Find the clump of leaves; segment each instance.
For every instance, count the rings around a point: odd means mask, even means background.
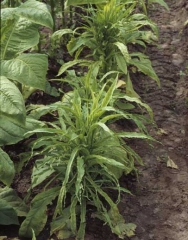
[[[75,54],[75,58],[78,58],[84,48],[90,48],[90,53],[87,57],[92,58],[96,61],[101,61],[101,70],[102,74],[112,70],[117,70],[126,75],[133,65],[138,70],[149,76],[158,82],[158,78],[153,69],[147,56],[139,52],[130,53],[128,49],[130,45],[140,45],[145,48],[147,43],[157,40],[158,31],[156,26],[146,15],[139,13],[135,13],[135,9],[137,5],[137,1],[127,1],[121,2],[114,0],[110,0],[108,3],[97,9],[89,8],[89,16],[81,16],[84,18],[85,22],[84,26],[79,27],[72,32],[73,36],[67,46],[68,50],[71,55]],[[65,30],[60,30],[52,35],[52,39],[57,37],[63,35]]]
[[[108,81],[100,88],[90,71],[87,75],[79,79],[81,84],[72,91],[65,94],[61,102],[57,102],[48,106],[42,106],[31,111],[30,116],[35,118],[39,118],[47,113],[51,113],[58,119],[52,123],[46,122],[46,127],[35,130],[27,134],[34,133],[38,135],[37,139],[33,141],[32,146],[33,156],[38,156],[32,175],[32,188],[46,184],[41,193],[37,194],[31,203],[31,208],[20,228],[20,236],[32,237],[32,228],[37,236],[43,228],[47,219],[46,208],[57,196],[57,203],[51,224],[51,234],[55,233],[59,239],[65,239],[71,236],[76,236],[76,239],[84,239],[86,223],[87,206],[91,205],[96,209],[95,216],[103,220],[111,228],[112,232],[116,234],[123,239],[125,235],[130,236],[134,234],[135,225],[127,223],[119,212],[117,205],[120,200],[120,192],[130,193],[127,189],[121,188],[119,184],[119,177],[123,174],[127,174],[135,170],[134,162],[137,161],[142,165],[142,160],[126,143],[126,139],[133,138],[152,139],[142,132],[138,133],[132,132],[113,132],[107,124],[120,118],[134,119],[139,128],[142,124],[139,119],[132,115],[121,111],[113,107],[118,78]],[[107,189],[112,189],[117,191],[117,199],[114,201],[108,194]]]

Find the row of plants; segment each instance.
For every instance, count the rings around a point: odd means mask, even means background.
[[[108,225],[114,233],[123,239],[125,235],[132,236],[136,227],[134,223],[126,223],[118,209],[121,193],[131,193],[127,189],[120,187],[119,178],[132,172],[137,172],[135,162],[143,164],[141,159],[138,155],[128,144],[128,139],[133,138],[145,139],[149,141],[154,140],[148,135],[145,124],[153,121],[152,109],[147,104],[142,102],[139,96],[135,91],[131,79],[132,74],[139,72],[150,77],[160,84],[156,74],[147,55],[143,53],[148,43],[156,43],[158,33],[156,24],[151,21],[147,15],[147,3],[156,2],[168,8],[164,1],[139,1],[135,0],[83,1],[76,0],[58,1],[47,1],[47,4],[33,0],[26,1],[4,1],[4,7],[1,12],[1,32],[0,125],[0,179],[3,184],[0,190],[0,225],[19,224],[19,217],[26,217],[20,226],[19,236],[31,238],[33,234],[38,235],[44,228],[48,219],[47,209],[51,208],[53,213],[50,224],[51,229],[50,235],[54,234],[60,239],[65,239],[75,235],[77,239],[84,239],[88,206],[93,209],[92,216],[98,218]],[[63,89],[53,91],[61,96],[61,100],[48,105],[25,104],[25,102],[34,91],[39,90],[49,93],[53,92],[50,83],[53,81],[68,84],[72,89],[66,93]],[[30,161],[36,161],[31,175],[31,185],[27,196],[23,201],[11,187],[14,178],[25,164]],[[47,81],[46,76],[48,68],[48,55],[56,46],[64,49],[65,43],[68,53],[75,59],[68,62],[64,62],[57,73],[57,78]],[[45,50],[46,54],[36,51],[36,46],[40,44],[41,26],[54,30],[56,29],[56,18],[60,8],[63,28],[56,31],[50,36],[51,51]],[[27,150],[19,155],[20,161],[17,167],[4,150],[5,146],[14,144],[27,140]],[[139,130],[138,132],[116,131],[111,127],[119,118],[133,121]],[[46,115],[52,115],[53,122],[44,121]],[[116,198],[110,197],[109,190],[116,192]],[[83,13],[75,14],[79,5]],[[78,27],[74,27],[77,19],[81,21]],[[70,24],[64,26],[66,18]]]

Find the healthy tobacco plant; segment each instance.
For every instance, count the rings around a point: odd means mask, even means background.
[[[117,206],[120,199],[120,192],[130,193],[127,189],[121,188],[119,184],[119,179],[122,174],[126,174],[136,170],[134,164],[135,160],[142,164],[141,158],[127,145],[126,140],[130,138],[138,138],[151,140],[152,138],[142,132],[142,121],[136,115],[121,111],[113,107],[114,101],[118,98],[116,93],[118,81],[118,77],[113,80],[109,77],[111,73],[105,75],[101,82],[106,78],[106,82],[100,86],[96,84],[96,73],[93,67],[84,77],[76,78],[72,86],[78,86],[64,95],[61,102],[57,102],[48,106],[35,106],[30,113],[31,117],[38,119],[47,113],[51,113],[55,119],[54,123],[45,122],[45,127],[37,129],[27,134],[37,134],[38,137],[32,142],[32,156],[37,157],[32,175],[32,181],[31,185],[32,189],[41,187],[42,191],[36,195],[32,201],[30,210],[20,228],[19,235],[26,237],[32,237],[32,228],[37,235],[43,230],[47,220],[47,206],[53,201],[54,210],[50,234],[55,234],[60,239],[65,239],[71,236],[76,236],[76,239],[84,240],[87,217],[87,205],[93,209],[93,215],[108,224],[112,231],[123,239],[125,235],[130,236],[134,234],[135,225],[131,223],[125,223],[124,219],[120,213]],[[115,132],[110,129],[108,124],[120,118],[133,119],[141,131],[137,133],[135,132]],[[109,194],[109,188],[117,193],[116,199],[112,198]],[[129,98],[132,102],[136,101],[142,105],[141,101],[133,98]]]
[[[49,12],[45,4],[33,0],[29,0],[16,8],[4,8],[1,12],[1,84],[0,103],[1,107],[0,111],[1,115],[0,124],[0,145],[7,144],[12,144],[22,139],[27,125],[32,125],[32,122],[26,118],[26,114],[24,100],[36,89],[45,90],[48,62],[47,55],[33,53],[25,53],[25,51],[38,44],[39,38],[38,28],[39,30],[39,24],[52,28],[53,22]]]
[[[34,89],[39,89],[44,90],[46,82],[46,75],[48,63],[47,56],[42,54],[35,54],[23,53],[38,44],[39,36],[38,30],[40,25],[52,28],[53,22],[49,12],[45,4],[32,0],[30,0],[15,8],[7,8],[1,9],[1,64],[0,87],[0,146],[2,146],[16,143],[24,138],[24,133],[37,127],[42,126],[40,122],[26,116],[25,101],[24,101]],[[27,208],[21,200],[11,188],[9,188],[15,175],[14,165],[9,156],[0,147],[0,180],[6,187],[4,188],[0,188],[0,224],[19,224],[17,216],[25,216]],[[13,2],[17,3],[21,1],[11,1],[11,6],[14,6]]]

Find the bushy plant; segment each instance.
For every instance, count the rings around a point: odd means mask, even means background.
[[[127,72],[131,70],[132,66],[145,74],[158,81],[158,77],[155,73],[147,56],[139,52],[130,53],[128,49],[131,44],[137,44],[146,47],[145,43],[149,43],[156,39],[157,31],[157,27],[146,15],[139,13],[134,13],[137,1],[125,1],[119,4],[117,0],[112,0],[99,9],[89,8],[89,16],[82,16],[86,22],[84,26],[76,29],[73,33],[74,35],[67,46],[70,54],[74,54],[76,51],[75,58],[78,58],[83,49],[86,47],[90,49],[90,53],[88,57],[92,58],[96,61],[101,61],[102,69],[102,74],[112,70],[117,70],[127,75]],[[61,35],[61,29],[58,34]],[[145,29],[149,27],[151,30]]]
[[[126,224],[118,209],[117,205],[120,199],[120,191],[129,192],[129,191],[120,187],[119,183],[119,179],[122,174],[127,174],[135,170],[134,162],[137,161],[142,165],[142,160],[126,143],[126,139],[133,138],[152,139],[142,132],[142,127],[140,133],[130,132],[115,132],[110,129],[108,124],[120,118],[133,119],[138,127],[142,126],[140,119],[136,115],[123,112],[113,107],[113,103],[117,97],[115,93],[117,89],[117,78],[111,82],[110,78],[100,89],[93,77],[93,68],[87,75],[79,79],[80,85],[72,91],[65,94],[61,102],[57,102],[48,106],[41,106],[31,111],[30,115],[37,119],[49,112],[57,119],[52,123],[46,122],[46,127],[35,130],[27,134],[39,134],[37,139],[33,141],[32,146],[33,156],[38,156],[32,175],[32,188],[44,186],[43,191],[34,198],[31,203],[31,208],[20,228],[19,232],[21,236],[31,237],[32,232],[31,229],[35,230],[36,235],[42,230],[47,220],[46,207],[53,199],[58,198],[51,224],[51,234],[54,233],[62,240],[75,235],[77,239],[84,239],[85,232],[87,207],[89,205],[93,206],[95,212],[94,215],[107,223],[113,232],[122,238],[126,235],[130,236],[134,234],[135,224]],[[117,191],[117,199],[115,200],[110,197],[108,193],[107,189],[112,189]]]

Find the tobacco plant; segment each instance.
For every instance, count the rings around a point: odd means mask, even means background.
[[[52,28],[53,22],[49,12],[45,4],[33,0],[29,0],[16,8],[5,8],[1,10],[1,86],[0,103],[1,107],[0,111],[1,115],[0,124],[0,145],[15,143],[22,139],[26,129],[31,128],[34,123],[33,120],[26,117],[25,105],[24,101],[34,90],[38,89],[45,90],[46,80],[46,76],[48,65],[48,60],[47,55],[32,53],[24,53],[29,49],[38,44],[39,40],[39,35],[38,30],[40,25]]]
[[[122,174],[127,174],[136,170],[134,164],[135,160],[142,164],[141,158],[127,145],[126,140],[130,138],[138,138],[151,140],[151,137],[143,133],[142,123],[140,118],[136,115],[121,111],[113,107],[114,103],[119,96],[115,93],[117,89],[118,77],[112,81],[112,79],[108,77],[111,73],[106,74],[102,80],[107,77],[106,83],[99,87],[95,78],[96,74],[93,67],[84,77],[76,78],[72,85],[77,87],[64,95],[61,102],[57,102],[48,106],[35,106],[30,113],[31,117],[38,119],[47,113],[51,113],[55,119],[54,123],[45,122],[45,127],[37,129],[27,134],[38,134],[37,139],[32,142],[32,156],[38,157],[33,170],[31,188],[42,187],[41,193],[37,194],[32,201],[30,210],[22,224],[19,232],[20,236],[28,237],[32,237],[32,228],[37,236],[45,225],[47,220],[47,205],[57,198],[51,224],[51,234],[55,234],[60,239],[65,239],[71,236],[76,236],[76,239],[84,239],[87,213],[87,206],[91,206],[93,210],[93,215],[108,224],[112,231],[123,239],[125,235],[130,236],[134,234],[135,225],[125,222],[117,207],[119,201],[121,192],[130,193],[127,189],[121,188],[119,184],[119,179]],[[130,132],[114,132],[109,128],[108,124],[120,118],[131,119],[135,122],[140,129],[140,133]],[[128,101],[136,102],[148,109],[150,108],[145,105],[138,99],[123,96]],[[116,198],[112,198],[109,194],[109,188],[117,193]]]

